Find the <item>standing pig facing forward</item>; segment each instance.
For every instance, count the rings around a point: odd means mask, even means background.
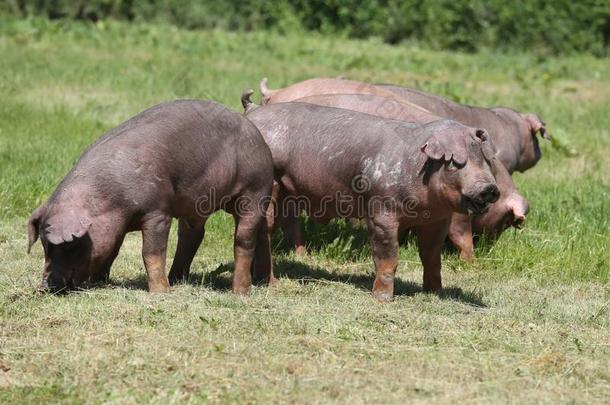
[[[367,224],[376,270],[373,295],[382,302],[392,298],[398,251],[398,232],[400,227],[416,228],[420,255],[424,268],[424,290],[437,291],[441,289],[441,249],[447,234],[448,223],[453,212],[483,213],[497,199],[499,193],[488,162],[494,152],[486,131],[467,127],[452,121],[441,121],[419,126],[351,111],[302,103],[279,103],[248,109],[247,116],[259,129],[270,147],[272,153],[279,196],[284,196],[277,203],[278,210],[284,210],[288,199],[297,199],[306,203],[302,207],[312,220],[323,222],[336,217],[363,218]]]
[[[246,293],[251,285],[251,267],[256,249],[255,273],[270,275],[270,253],[264,225],[265,212],[273,181],[273,170],[270,151],[257,129],[248,120],[218,104],[207,101],[182,100],[154,106],[106,133],[89,148],[59,185],[49,200],[35,211],[28,222],[29,250],[40,235],[45,255],[43,285],[54,291],[68,290],[88,280],[95,281],[105,280],[127,232],[141,230],[143,239],[142,252],[150,292],[165,292],[169,290],[169,282],[165,273],[167,241],[172,217],[180,218],[178,245],[170,276],[173,281],[186,277],[192,260],[203,238],[205,221],[216,210],[223,209],[232,214],[236,222],[234,245],[235,265],[233,292]]]
[[[460,250],[460,257],[465,260],[471,259],[473,255],[473,234],[482,235],[491,240],[495,239],[510,226],[520,228],[530,207],[524,197],[519,194],[510,174],[496,156],[489,161],[500,192],[500,199],[491,205],[489,209],[485,214],[473,216],[459,213],[453,213],[449,230],[449,240]],[[409,105],[393,99],[366,94],[327,94],[316,96],[310,96],[296,101],[325,106],[348,109],[387,118],[423,124],[443,119],[428,112],[413,108]],[[294,235],[292,241],[302,241],[303,237],[299,235]],[[290,226],[295,232],[301,229],[297,226]],[[297,246],[297,251],[304,251],[304,247]]]

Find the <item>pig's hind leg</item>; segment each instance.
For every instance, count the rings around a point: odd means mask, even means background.
[[[196,253],[204,238],[205,232],[205,223],[207,218],[199,222],[190,222],[185,219],[180,219],[178,226],[178,242],[175,255],[169,275],[169,281],[172,285],[182,280],[188,279],[191,265]]]
[[[252,277],[251,270],[254,258],[255,249],[258,230],[262,224],[262,220],[255,221],[253,216],[248,215],[242,216],[235,214],[234,259],[234,269],[232,289],[235,294],[248,294],[252,283]]]
[[[288,194],[278,185],[279,192],[276,200],[282,202],[277,208],[278,221],[287,240],[291,247],[294,247],[296,256],[307,256],[307,250],[305,246],[305,241],[303,229],[300,218],[299,206],[296,202],[288,204],[283,202],[287,201]]]
[[[169,232],[171,225],[171,217],[164,213],[155,213],[144,216],[142,223],[142,235],[143,239],[142,252],[143,258],[147,273],[149,292],[169,292],[170,287],[168,279],[165,273],[167,244]]]
[[[467,215],[454,213],[451,219],[448,232],[448,237],[451,242],[460,252],[460,259],[467,261],[471,261],[474,255],[472,225],[472,218]]]
[[[259,191],[242,195],[232,202],[231,207],[227,211],[233,214],[235,221],[234,252],[233,292],[237,294],[245,294],[249,292],[252,282],[252,268],[255,267],[255,276],[273,282],[269,244],[267,219],[270,193],[270,188],[263,193]],[[257,241],[260,245],[257,250]],[[254,259],[256,252],[257,260]]]
[[[276,219],[278,203],[279,187],[278,183],[274,182],[272,189],[270,202],[266,206],[264,204],[258,207],[265,214],[263,221],[258,230],[257,237],[254,260],[252,266],[252,273],[253,281],[257,283],[266,283],[273,286],[276,282],[273,272],[271,250],[271,238],[276,225]]]

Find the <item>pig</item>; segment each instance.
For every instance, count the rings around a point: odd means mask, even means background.
[[[259,88],[262,95],[261,101],[263,105],[284,102],[288,102],[309,96],[325,94],[370,94],[388,98],[400,98],[393,93],[371,84],[339,78],[316,78],[302,81],[282,89],[268,89],[268,78],[263,78],[260,83]],[[425,109],[413,104],[413,109],[419,109],[426,111]]]
[[[273,168],[270,150],[254,125],[241,115],[211,101],[179,100],[151,107],[106,133],[88,148],[47,201],[34,211],[28,222],[28,253],[39,236],[44,250],[43,286],[54,292],[66,292],[86,282],[106,280],[126,233],[138,230],[142,232],[142,254],[150,292],[169,292],[170,284],[188,276],[191,262],[203,238],[206,219],[215,211],[222,209],[232,214],[236,223],[234,242],[235,272],[233,278],[233,291],[241,295],[249,290],[252,277],[251,268],[259,279],[269,278],[271,259],[265,224],[265,216],[273,182]],[[165,274],[167,241],[172,218],[179,218],[178,244],[169,279]]]
[[[497,149],[500,160],[511,174],[515,171],[522,172],[534,166],[541,157],[541,153],[536,134],[540,133],[545,140],[550,137],[546,129],[545,123],[535,114],[521,114],[509,108],[493,108],[471,107],[449,101],[437,96],[420,91],[392,85],[374,85],[356,81],[333,78],[316,78],[303,81],[282,89],[269,90],[266,77],[260,84],[260,90],[263,96],[263,104],[292,101],[313,95],[334,94],[369,94],[394,99],[402,103],[446,119],[452,119],[469,126],[487,129]]]
[[[467,127],[454,121],[443,120],[424,125],[417,125],[347,110],[302,103],[279,103],[255,107],[244,100],[247,118],[258,128],[271,150],[274,166],[277,204],[270,204],[270,210],[279,210],[279,215],[268,215],[268,219],[281,217],[290,204],[297,204],[315,222],[325,222],[336,217],[364,219],[367,226],[376,272],[372,293],[381,302],[392,300],[398,253],[398,232],[401,227],[414,229],[417,235],[419,253],[423,266],[423,290],[440,291],[442,287],[441,274],[441,253],[452,212],[482,214],[500,196],[489,162],[495,152],[486,130]],[[273,230],[273,222],[267,228]]]
[[[518,228],[522,226],[529,209],[528,204],[524,197],[519,194],[510,174],[495,155],[490,161],[491,168],[497,183],[501,196],[499,200],[491,205],[487,213],[481,215],[473,216],[457,213],[452,215],[449,231],[449,239],[453,245],[457,247],[463,260],[470,260],[473,256],[473,234],[484,235],[489,240],[494,240],[505,230],[511,226]],[[441,118],[428,112],[413,108],[396,100],[367,94],[326,94],[299,99],[295,101],[325,106],[348,109],[387,118],[423,124],[440,120]],[[303,243],[303,235],[292,235],[290,239]],[[297,245],[297,254],[302,254],[305,249],[303,245]],[[290,226],[298,231],[300,227]]]
[[[455,120],[469,126],[484,128],[488,130],[498,151],[498,155],[500,160],[511,174],[515,171],[523,172],[535,166],[541,157],[541,152],[537,136],[538,133],[545,139],[550,139],[545,122],[537,115],[533,113],[520,113],[510,108],[502,107],[488,108],[465,105],[419,90],[387,84],[377,85],[381,90],[391,92],[403,100],[419,106],[443,118]]]

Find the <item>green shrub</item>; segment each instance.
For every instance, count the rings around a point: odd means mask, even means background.
[[[379,36],[392,43],[408,39],[417,40],[435,48],[474,51],[484,48],[517,49],[534,49],[544,53],[588,52],[605,57],[610,40],[610,0],[525,0],[517,2],[501,0],[240,0],[5,0],[0,5],[0,11],[22,16],[43,15],[52,18],[70,18],[96,20],[108,18],[165,22],[192,29],[219,28],[233,30],[277,29],[283,31],[303,29],[359,37]]]

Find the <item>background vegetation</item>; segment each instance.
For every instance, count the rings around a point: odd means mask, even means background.
[[[484,49],[477,54],[428,50],[413,42],[391,47],[377,38],[354,40],[312,33],[277,35],[271,32],[186,31],[171,25],[106,21],[90,22],[0,18],[0,390],[0,403],[59,401],[88,402],[384,402],[570,402],[605,403],[610,395],[610,211],[610,113],[610,61],[587,55],[548,56],[525,52],[503,53]],[[37,293],[44,258],[39,244],[26,256],[26,218],[52,191],[88,145],[107,130],[153,104],[176,98],[211,98],[240,111],[240,93],[268,75],[271,87],[281,87],[309,77],[341,75],[360,80],[396,83],[423,88],[462,102],[481,105],[504,105],[541,114],[555,138],[554,144],[542,142],[543,159],[533,170],[513,176],[532,208],[524,230],[506,232],[494,246],[477,248],[475,261],[466,265],[450,252],[443,254],[443,273],[446,289],[442,296],[421,293],[421,266],[412,241],[401,248],[396,301],[382,306],[371,298],[372,264],[363,235],[340,223],[324,227],[309,226],[310,257],[301,259],[281,250],[281,238],[276,241],[275,265],[281,283],[275,288],[256,287],[248,298],[230,295],[233,221],[221,212],[209,219],[205,243],[194,261],[191,280],[166,295],[147,295],[138,233],[130,234],[113,268],[110,284],[62,297]],[[169,257],[176,243],[173,230]]]
[[[607,55],[610,38],[610,0],[527,0],[517,1],[495,0],[217,0],[5,0],[0,9],[21,16],[42,15],[54,18],[70,18],[94,20],[113,18],[142,21],[160,21],[186,28],[220,28],[234,30],[246,30],[274,29],[284,32],[306,30],[345,35],[360,38],[377,36],[392,44],[407,39],[418,40],[437,49],[454,49],[472,51],[484,48],[513,49],[532,49],[542,53],[561,53],[579,51],[587,51],[599,56]]]

